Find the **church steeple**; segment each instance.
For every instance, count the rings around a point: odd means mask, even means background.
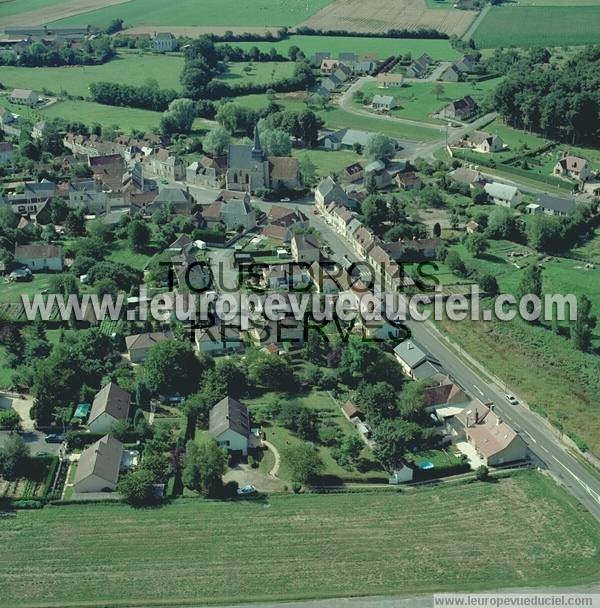
[[[255,125],[254,132],[254,141],[252,149],[252,157],[253,159],[262,161],[264,157],[260,141],[259,133],[257,124]]]

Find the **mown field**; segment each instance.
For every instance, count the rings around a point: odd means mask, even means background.
[[[25,12],[53,6],[61,3],[64,0],[10,0],[12,1],[0,2],[0,18],[19,14]]]
[[[328,36],[310,36],[294,35],[285,40],[277,42],[239,42],[234,45],[247,49],[255,46],[262,50],[268,50],[274,46],[282,54],[286,54],[291,46],[298,46],[307,57],[317,52],[329,52],[336,58],[340,52],[371,53],[377,54],[382,58],[394,55],[410,53],[416,58],[423,53],[428,53],[432,58],[440,60],[444,59],[449,60],[459,57],[459,53],[450,46],[448,40],[406,39],[358,37]]]
[[[219,0],[178,0],[176,11],[172,4],[160,0],[131,0],[123,4],[105,8],[63,19],[56,22],[62,26],[83,25],[106,26],[113,18],[122,18],[127,25],[236,26],[292,26],[307,18],[328,4],[331,0],[304,0],[300,3],[287,0],[249,0],[224,4]]]
[[[180,89],[179,76],[183,66],[183,58],[178,56],[126,53],[120,53],[117,58],[105,64],[94,66],[80,66],[51,68],[47,67],[35,68],[7,66],[2,66],[2,82],[6,88],[30,88],[38,90],[46,89],[58,95],[63,90],[72,95],[87,97],[89,93],[89,86],[92,82],[105,81],[125,84],[140,85],[149,79],[155,79],[161,88],[171,88],[176,90]]]
[[[58,606],[171,605],[196,602],[210,603],[336,596],[420,593],[435,590],[491,589],[510,586],[581,584],[599,578],[600,532],[592,519],[549,479],[529,472],[494,483],[454,485],[420,491],[329,495],[274,496],[261,501],[219,503],[193,499],[182,499],[162,508],[135,510],[123,505],[77,505],[47,508],[0,519],[0,542],[12,550],[0,553],[0,580],[3,606]],[[486,525],[476,525],[484,513]]]
[[[578,6],[563,6],[493,6],[474,33],[474,40],[479,48],[502,47],[515,46],[519,47],[577,45],[594,44],[600,40],[600,5]]]

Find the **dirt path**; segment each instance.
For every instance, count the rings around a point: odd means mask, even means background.
[[[275,446],[271,443],[263,439],[263,445],[273,452],[275,458],[275,462],[269,474],[269,475],[273,477],[277,477],[281,463],[281,459],[280,454]]]

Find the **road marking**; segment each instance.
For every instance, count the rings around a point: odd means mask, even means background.
[[[571,475],[586,491],[591,496],[600,504],[600,496],[576,475],[565,465],[554,456],[552,454],[551,457]]]
[[[474,389],[478,391],[483,397],[484,395],[483,391],[478,387],[479,386],[473,385]]]
[[[524,430],[522,432],[526,435],[536,444],[537,444],[537,440],[528,432]]]

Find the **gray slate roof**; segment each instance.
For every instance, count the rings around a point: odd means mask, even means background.
[[[109,382],[95,396],[89,418],[88,425],[105,412],[118,420],[126,420],[128,416],[131,396],[128,392],[122,389],[115,382]]]
[[[121,460],[123,451],[123,444],[112,436],[106,435],[90,446],[81,453],[77,466],[74,482],[75,485],[92,475],[99,477],[111,484],[116,484],[118,480]]]
[[[572,213],[576,205],[574,200],[570,198],[565,198],[557,197],[542,193],[538,197],[536,202],[543,208],[566,214]]]
[[[209,433],[216,438],[226,431],[231,430],[245,437],[249,437],[250,431],[248,411],[246,407],[234,398],[229,397],[225,397],[212,408],[209,419]]]

